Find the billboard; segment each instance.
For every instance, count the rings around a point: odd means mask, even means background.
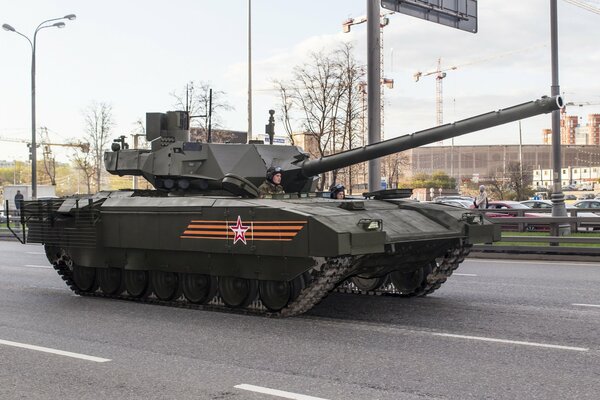
[[[473,33],[477,33],[477,0],[381,0],[381,6],[386,9],[455,28]]]

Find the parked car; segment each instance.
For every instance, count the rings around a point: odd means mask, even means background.
[[[568,194],[564,196],[565,200],[577,200],[577,197],[575,195],[571,194]]]
[[[527,200],[525,201],[521,201],[520,203],[527,206],[531,208],[540,208],[538,209],[547,208],[552,208],[552,202],[549,200]]]
[[[436,200],[435,203],[437,203],[447,205],[464,208],[469,208],[473,205],[473,201],[469,200],[455,199],[443,199],[441,200]]]
[[[0,223],[4,224],[4,222],[5,224],[7,219],[3,211],[0,211]]]
[[[587,193],[589,194],[583,194],[578,197],[577,200],[582,200],[595,199],[595,194],[591,193]]]
[[[488,205],[488,210],[492,209],[501,210],[532,210],[532,208],[517,201],[490,201]],[[548,225],[531,223],[533,224],[525,224],[524,229],[528,231],[548,231],[549,229]],[[516,213],[504,213],[500,212],[496,213],[487,211],[485,215],[491,218],[510,218],[518,216]],[[536,218],[549,216],[547,214],[538,213],[532,212],[525,212],[521,215],[524,217]],[[514,224],[501,225],[502,230],[511,231],[518,230],[518,226]]]
[[[573,204],[573,207],[575,207],[579,209],[584,209],[596,212],[596,211],[600,213],[600,200],[594,199],[590,199],[588,200],[582,200],[577,202]]]

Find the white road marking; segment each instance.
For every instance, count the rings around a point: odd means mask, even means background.
[[[59,350],[16,342],[8,341],[0,339],[0,344],[15,347],[38,351],[53,354],[74,358],[101,363],[111,361],[110,359],[101,358],[82,354]]]
[[[448,337],[455,338],[463,339],[484,341],[500,343],[512,344],[529,346],[555,349],[576,351],[585,352],[589,351],[589,348],[574,347],[548,344],[531,342],[519,341],[508,340],[483,337],[461,335],[444,333],[438,333],[432,332],[429,334],[436,336]]]
[[[241,384],[233,387],[240,389],[260,393],[266,394],[283,398],[298,400],[326,400],[326,399],[310,396],[289,392],[257,386],[246,384]]]
[[[498,343],[522,345],[550,349],[556,349],[586,352],[591,350],[588,348],[540,343],[482,337],[429,331],[421,330],[416,330],[399,327],[381,325],[376,323],[360,322],[351,323],[349,322],[342,322],[328,318],[318,317],[303,317],[313,320],[317,323],[325,326],[338,328],[343,327],[350,330],[371,331],[388,334],[401,335],[403,336],[411,334],[438,336],[454,338],[476,340]]]
[[[600,305],[588,304],[581,304],[576,303],[572,304],[574,306],[587,307],[600,308]]]
[[[21,267],[35,268],[52,269],[53,269],[53,267],[46,265],[24,265]]]
[[[451,275],[456,276],[463,276],[472,277],[476,277],[479,275],[474,274],[462,273],[454,273]]]
[[[487,263],[510,264],[536,264],[538,265],[542,262],[533,260],[515,260],[493,259],[487,259],[472,258],[464,260],[463,264],[470,263]],[[555,266],[563,266],[567,267],[574,266],[589,266],[598,267],[598,263],[584,262],[568,261],[558,261],[544,260],[543,263]]]
[[[45,255],[45,253],[43,252],[26,252],[26,254],[39,255]]]

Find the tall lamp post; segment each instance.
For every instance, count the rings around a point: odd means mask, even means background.
[[[69,14],[63,17],[46,20],[40,23],[35,30],[33,36],[33,42],[31,39],[8,24],[3,24],[2,27],[5,31],[13,32],[25,38],[31,46],[32,53],[31,74],[31,113],[32,135],[30,151],[31,153],[31,189],[32,187],[31,195],[32,199],[37,199],[37,175],[36,166],[37,162],[36,147],[36,134],[35,81],[35,65],[36,41],[38,32],[43,29],[52,27],[61,28],[65,27],[65,22],[56,22],[54,21],[69,20],[74,20],[77,16],[74,14]]]

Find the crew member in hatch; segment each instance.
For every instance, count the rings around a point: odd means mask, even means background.
[[[266,174],[266,179],[259,187],[259,197],[262,198],[266,197],[268,195],[280,194],[284,194],[285,192],[282,185],[281,186],[283,169],[277,165],[273,167],[269,167]]]
[[[345,188],[343,184],[339,183],[335,184],[330,187],[330,198],[335,199],[345,199]]]

